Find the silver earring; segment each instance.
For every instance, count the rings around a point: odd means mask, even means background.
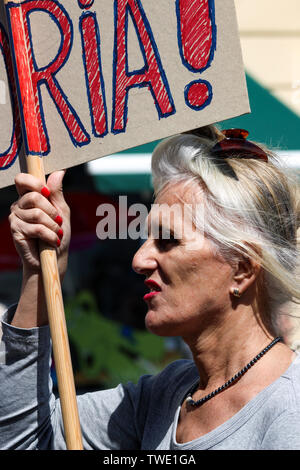
[[[234,288],[233,290],[233,294],[234,296],[240,298],[238,297],[242,297],[241,296],[240,292],[238,288]]]

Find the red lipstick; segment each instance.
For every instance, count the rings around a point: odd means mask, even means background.
[[[153,297],[158,294],[161,290],[161,288],[158,283],[153,280],[149,279],[144,282],[147,287],[149,287],[151,291],[144,296],[143,299],[146,300],[147,300]]]

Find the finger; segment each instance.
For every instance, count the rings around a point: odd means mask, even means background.
[[[29,224],[37,224],[44,225],[55,233],[61,239],[63,235],[63,232],[59,224],[45,212],[38,208],[28,209],[24,210],[17,206],[14,210],[15,215],[21,220]]]
[[[50,190],[51,194],[50,199],[53,204],[60,206],[65,203],[66,205],[63,193],[63,179],[65,175],[66,171],[67,170],[59,170],[49,175],[47,182],[47,186]]]
[[[41,180],[37,178],[32,175],[25,173],[19,173],[15,178],[15,183],[18,194],[21,196],[28,192],[33,191],[43,194],[43,196],[48,197],[50,196],[50,191],[48,187]]]
[[[11,229],[15,239],[20,241],[25,240],[38,239],[43,241],[51,246],[56,247],[60,246],[60,240],[57,234],[44,225],[40,224],[34,224],[28,223],[18,218],[16,214],[11,214],[10,219]]]
[[[60,170],[54,172],[49,175],[47,181],[47,185],[51,191],[51,192],[55,193],[54,192],[62,191],[63,187],[63,180],[66,173],[66,170]]]
[[[30,192],[25,194],[18,200],[17,204],[12,204],[11,211],[16,210],[17,207],[24,210],[39,209],[48,215],[52,220],[61,225],[62,221],[60,214],[58,212],[57,208],[52,205],[45,197],[40,194],[36,192]]]

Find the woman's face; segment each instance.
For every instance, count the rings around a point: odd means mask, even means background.
[[[221,321],[230,304],[230,288],[232,284],[232,267],[221,257],[214,254],[211,243],[192,225],[189,208],[195,207],[195,186],[190,186],[188,192],[181,182],[174,185],[168,186],[156,200],[148,217],[148,230],[149,236],[147,240],[134,256],[132,266],[135,271],[145,275],[145,282],[150,291],[144,298],[148,306],[148,310],[145,321],[148,330],[162,336],[180,336],[185,337],[197,335],[202,329]],[[197,205],[201,210],[201,197],[197,196]]]

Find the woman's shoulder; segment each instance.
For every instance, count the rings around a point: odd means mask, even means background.
[[[177,397],[180,396],[189,390],[194,383],[199,379],[198,371],[193,361],[184,359],[182,360],[177,360],[169,364],[157,374],[152,376],[148,382],[148,386],[147,388],[150,396],[156,400],[160,400],[169,399],[177,401]]]
[[[187,359],[181,359],[174,361],[169,364],[156,376],[157,380],[164,380],[168,377],[168,380],[181,381],[181,380],[186,383],[188,379],[195,380],[198,378],[198,371],[195,365],[194,361]]]
[[[125,386],[125,390],[133,392],[139,395],[148,396],[148,398],[156,396],[156,397],[165,395],[166,391],[173,395],[177,392],[180,393],[182,389],[185,389],[194,383],[198,377],[198,372],[193,360],[179,359],[167,365],[160,371],[156,374],[150,375],[145,375],[141,376],[136,385],[129,381]],[[120,386],[124,389],[124,384]]]
[[[296,384],[300,383],[300,354],[299,352],[295,352],[295,357],[293,358],[291,363],[284,373],[281,376],[281,377],[289,380]]]
[[[270,416],[268,429],[266,431],[262,444],[262,449],[287,450],[300,450],[300,354],[298,354],[289,367],[281,376],[280,379],[276,381],[274,391],[271,395],[269,400],[266,400],[266,405]]]
[[[264,403],[265,411],[270,413],[271,421],[276,417],[292,414],[297,414],[300,418],[300,356],[298,353],[297,356],[283,374],[265,390],[262,392],[262,396],[266,396]],[[273,413],[275,409],[277,413]]]
[[[296,352],[296,356],[292,363],[286,371],[282,374],[281,379],[284,379],[290,390],[289,396],[296,410],[300,413],[300,354]]]

